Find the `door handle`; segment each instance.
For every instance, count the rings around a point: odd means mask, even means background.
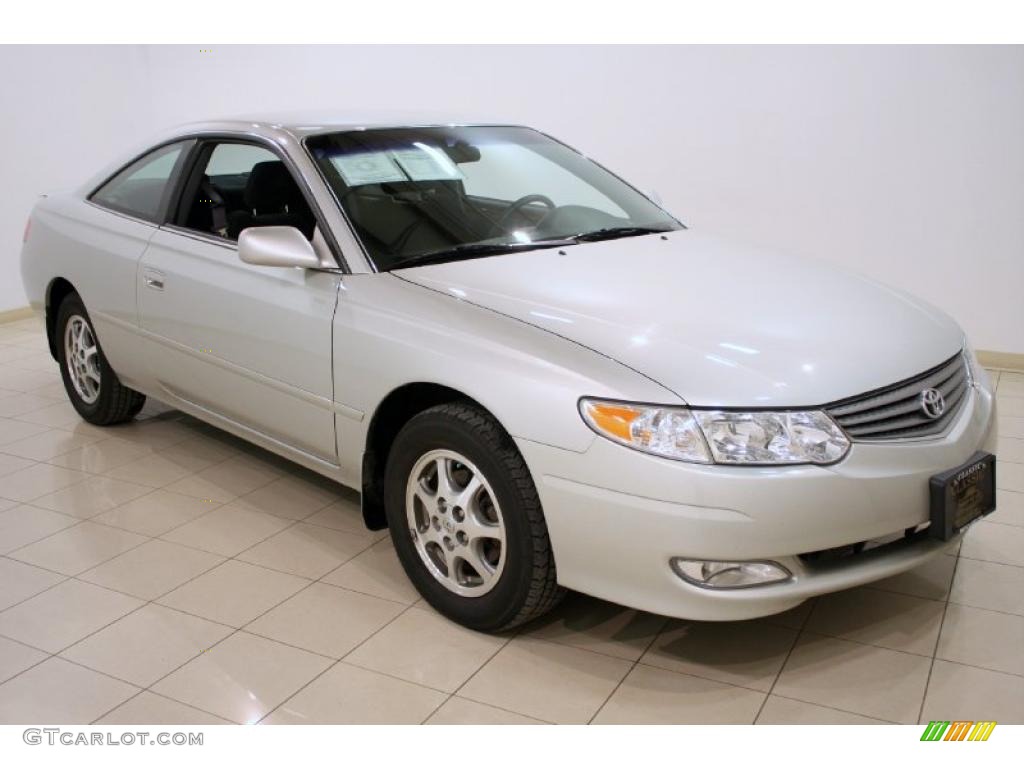
[[[156,290],[164,290],[164,274],[153,271],[149,271],[144,274],[144,280],[147,287]]]

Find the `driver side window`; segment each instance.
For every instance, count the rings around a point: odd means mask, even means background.
[[[207,148],[200,163],[201,167],[194,175],[186,192],[190,201],[184,207],[181,226],[234,241],[245,228],[256,226],[294,226],[311,240],[315,227],[315,218],[302,192],[285,163],[273,152],[263,146],[241,142],[220,142]]]

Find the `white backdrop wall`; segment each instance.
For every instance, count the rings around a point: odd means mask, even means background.
[[[16,76],[1,80],[4,204],[0,209],[0,310],[25,304],[16,261],[26,215],[37,192],[77,183],[127,148],[165,127],[190,120],[279,109],[421,109],[533,124],[567,141],[638,184],[659,191],[667,206],[690,226],[728,234],[736,239],[831,261],[912,291],[949,311],[964,324],[978,348],[1024,354],[1024,47],[511,47],[215,46],[210,54],[193,47],[124,46],[120,47],[0,48],[0,67]],[[795,284],[785,301],[800,302],[800,286]]]
[[[3,110],[0,131],[0,311],[27,305],[22,287],[18,259],[28,213],[40,193],[77,186],[125,150],[125,144],[152,130],[146,91],[146,70],[142,65],[141,52],[137,47],[49,46],[0,46],[0,106]]]

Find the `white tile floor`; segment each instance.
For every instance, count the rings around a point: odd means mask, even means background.
[[[550,618],[505,636],[480,635],[451,624],[424,605],[403,575],[386,536],[363,529],[355,494],[154,402],[133,424],[103,430],[83,423],[68,404],[36,320],[0,325],[0,722],[123,723],[535,723],[863,723],[966,719],[1024,723],[1024,374],[994,373],[1000,405],[999,511],[973,528],[962,547],[912,573],[817,600],[781,616],[741,623],[675,622],[574,595]]]

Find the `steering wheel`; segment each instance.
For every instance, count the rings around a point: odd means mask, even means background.
[[[507,223],[514,215],[519,213],[522,208],[533,203],[542,203],[550,210],[554,210],[558,206],[548,197],[541,194],[528,194],[512,202],[493,226],[493,230],[504,231]]]

